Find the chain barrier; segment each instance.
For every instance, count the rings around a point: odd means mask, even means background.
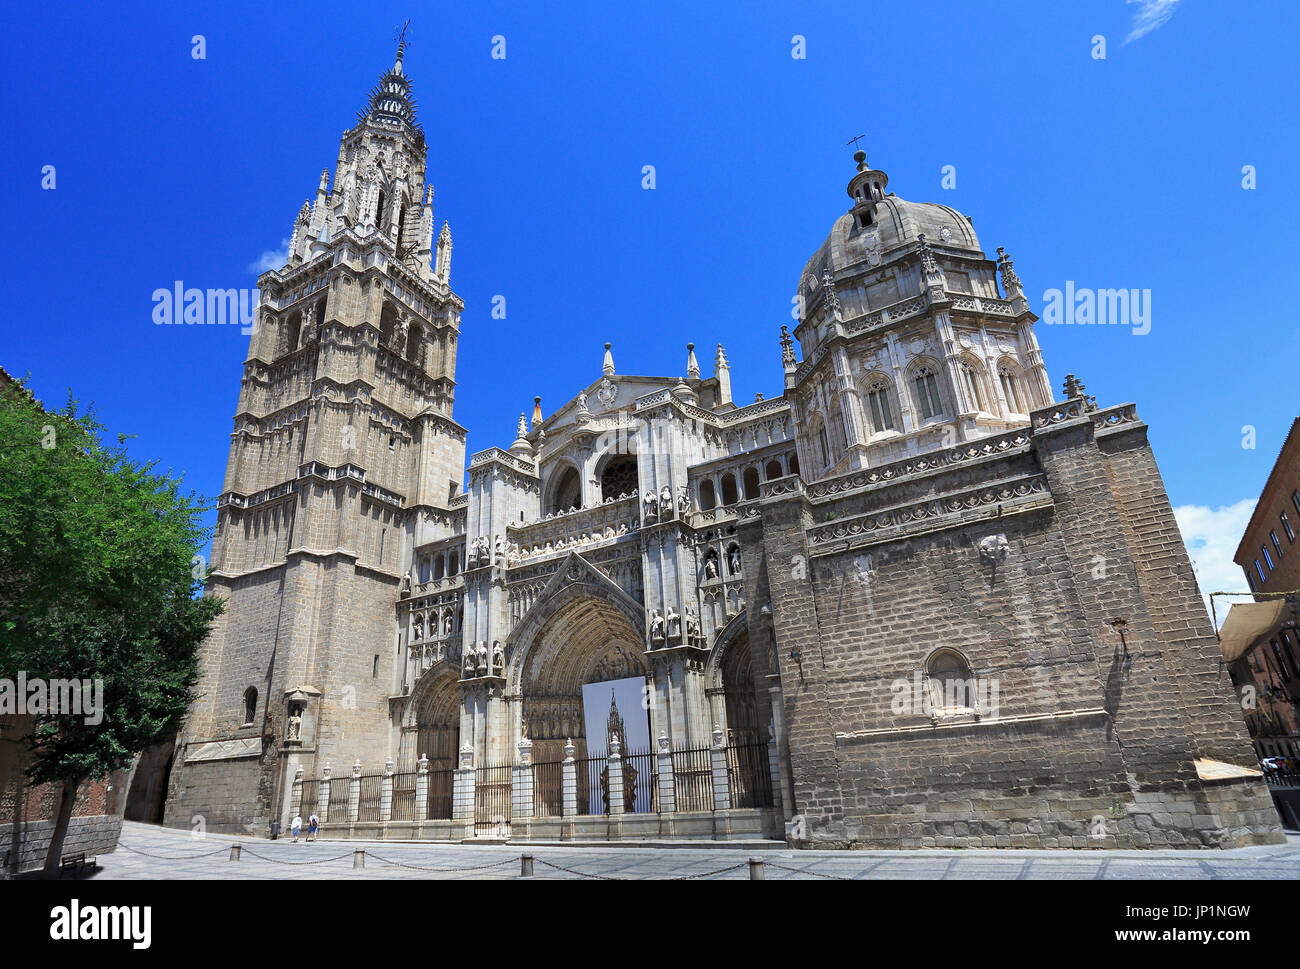
[[[446,868],[440,868],[402,863],[386,859],[371,853],[367,852],[367,860],[374,860],[384,864],[401,868],[442,873],[454,873],[487,870],[510,864],[518,864],[519,860],[517,857],[510,857],[494,863],[474,866]]]
[[[345,858],[350,858],[354,856],[355,851],[350,851],[345,854],[329,859],[315,859],[300,861],[289,861],[261,856],[245,846],[242,850],[242,854],[250,856],[270,863],[290,865],[302,865],[323,864],[341,860]]]
[[[535,861],[549,868],[570,873],[585,878],[591,878],[601,880],[629,880],[627,879],[621,879],[615,876],[610,876],[591,873],[585,873],[551,863],[539,857],[535,857]]]
[[[688,880],[712,877],[723,873],[749,867],[747,861],[735,865],[709,872],[682,876],[677,880]]]
[[[134,853],[159,860],[191,860],[209,857],[227,852],[229,846],[220,848],[214,851],[196,855],[160,855],[138,849],[119,841],[116,846]]]
[[[847,880],[849,881],[856,880],[848,876],[841,876],[802,869],[795,869],[769,862],[765,862],[765,867],[785,871],[804,876],[810,876],[832,880]]]

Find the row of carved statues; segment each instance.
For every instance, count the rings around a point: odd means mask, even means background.
[[[486,641],[479,641],[465,647],[462,666],[462,677],[467,679],[479,676],[504,676],[504,649],[499,641],[493,642],[490,655]]]
[[[456,623],[456,618],[451,609],[441,611],[441,620],[437,610],[431,612],[426,615],[418,612],[413,612],[411,618],[411,642],[417,642],[426,638],[426,622],[428,638],[446,638],[452,636]]]
[[[514,542],[508,542],[498,536],[495,541],[495,552],[485,536],[479,536],[469,548],[468,568],[484,567],[495,564],[499,567],[511,568],[523,561],[536,557],[543,557],[565,550],[622,537],[630,533],[634,527],[625,521],[617,524],[606,523],[603,529],[598,529],[572,536],[561,536],[555,540],[522,547]]]
[[[678,488],[675,505],[672,489],[666,485],[657,496],[654,491],[647,491],[643,499],[644,509],[644,518],[646,522],[666,521],[674,518],[674,509],[679,516],[691,512],[691,502],[687,486],[683,485]]]
[[[661,648],[667,645],[680,644],[683,640],[683,620],[672,605],[667,605],[667,616],[662,615],[657,608],[649,608],[647,622],[651,648]],[[687,605],[685,620],[685,641],[687,645],[705,647],[705,642],[699,618],[691,607]]]

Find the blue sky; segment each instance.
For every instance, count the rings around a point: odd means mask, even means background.
[[[909,2],[696,4],[116,4],[73,10],[30,4],[10,9],[3,76],[12,136],[3,156],[9,280],[0,364],[57,404],[69,387],[115,430],[136,435],[134,454],[159,460],[208,496],[220,490],[247,339],[234,327],[155,327],[151,293],[173,285],[251,288],[262,253],[278,251],[372,85],[393,60],[395,23],[412,19],[407,65],[428,137],[438,223],[450,219],[455,241],[451,282],[464,299],[456,418],[470,429],[471,451],[511,441],[517,416],[540,393],[547,414],[597,375],[606,339],[621,372],[680,375],[691,340],[709,372],[715,343],[726,345],[737,401],[781,392],[777,335],[802,267],[846,205],[854,134],[902,198],[943,202],[971,215],[986,251],[1005,245],[1039,313],[1044,290],[1065,286],[1151,289],[1152,323],[1145,337],[1122,327],[1038,327],[1052,384],[1075,371],[1103,404],[1136,401],[1206,585],[1244,587],[1229,557],[1297,408],[1294,369],[1300,331],[1288,294],[1298,288],[1296,3],[1292,2]],[[641,168],[655,165],[657,189],[641,189]],[[496,294],[507,297],[505,321],[488,315]],[[943,165],[956,166],[956,189],[940,188]],[[494,35],[506,37],[506,59],[490,57]],[[793,36],[806,37],[806,59],[791,57]],[[41,189],[45,165],[55,165],[56,189]],[[1244,165],[1255,166],[1257,188],[1242,189]],[[191,57],[193,35],[204,36],[206,59]],[[1242,448],[1243,426],[1255,427],[1256,448]],[[1092,57],[1096,34],[1106,37],[1106,59]]]

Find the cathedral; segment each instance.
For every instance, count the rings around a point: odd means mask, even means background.
[[[425,145],[401,48],[295,221],[286,264],[258,279],[262,300],[240,387],[206,590],[228,601],[201,653],[202,683],[174,748],[165,823],[255,834],[316,810],[326,838],[603,840],[769,838],[801,847],[1228,847],[1282,838],[1136,406],[1101,406],[1072,375],[1057,400],[1034,334],[1035,318],[1007,252],[988,258],[968,218],[944,205],[904,201],[859,150],[847,186],[848,206],[798,275],[793,325],[772,332],[775,395],[734,402],[726,351],[683,346],[681,375],[624,374],[609,343],[560,408],[521,414],[514,439],[466,456],[467,430],[453,418],[462,302],[451,286],[452,230],[436,227]],[[607,735],[588,744],[584,690],[596,683],[592,704],[611,692]],[[610,683],[638,682],[642,709],[615,708]],[[634,750],[631,722],[650,740]]]

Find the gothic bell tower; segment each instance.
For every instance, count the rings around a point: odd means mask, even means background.
[[[310,776],[328,763],[344,771],[360,752],[384,751],[389,742],[389,698],[400,691],[395,605],[416,544],[450,536],[453,503],[462,492],[466,431],[453,420],[456,351],[463,301],[450,289],[451,234],[446,222],[435,238],[432,185],[426,180],[427,141],[403,64],[404,40],[351,128],[342,134],[332,184],[327,170],[295,218],[285,265],[258,278],[261,302],[242,377],[209,572],[208,592],[228,599],[227,609],[204,646],[199,697],[189,712],[169,798],[168,823],[186,824],[192,813],[203,813],[215,829],[240,829],[286,814],[288,789],[299,766]]]

